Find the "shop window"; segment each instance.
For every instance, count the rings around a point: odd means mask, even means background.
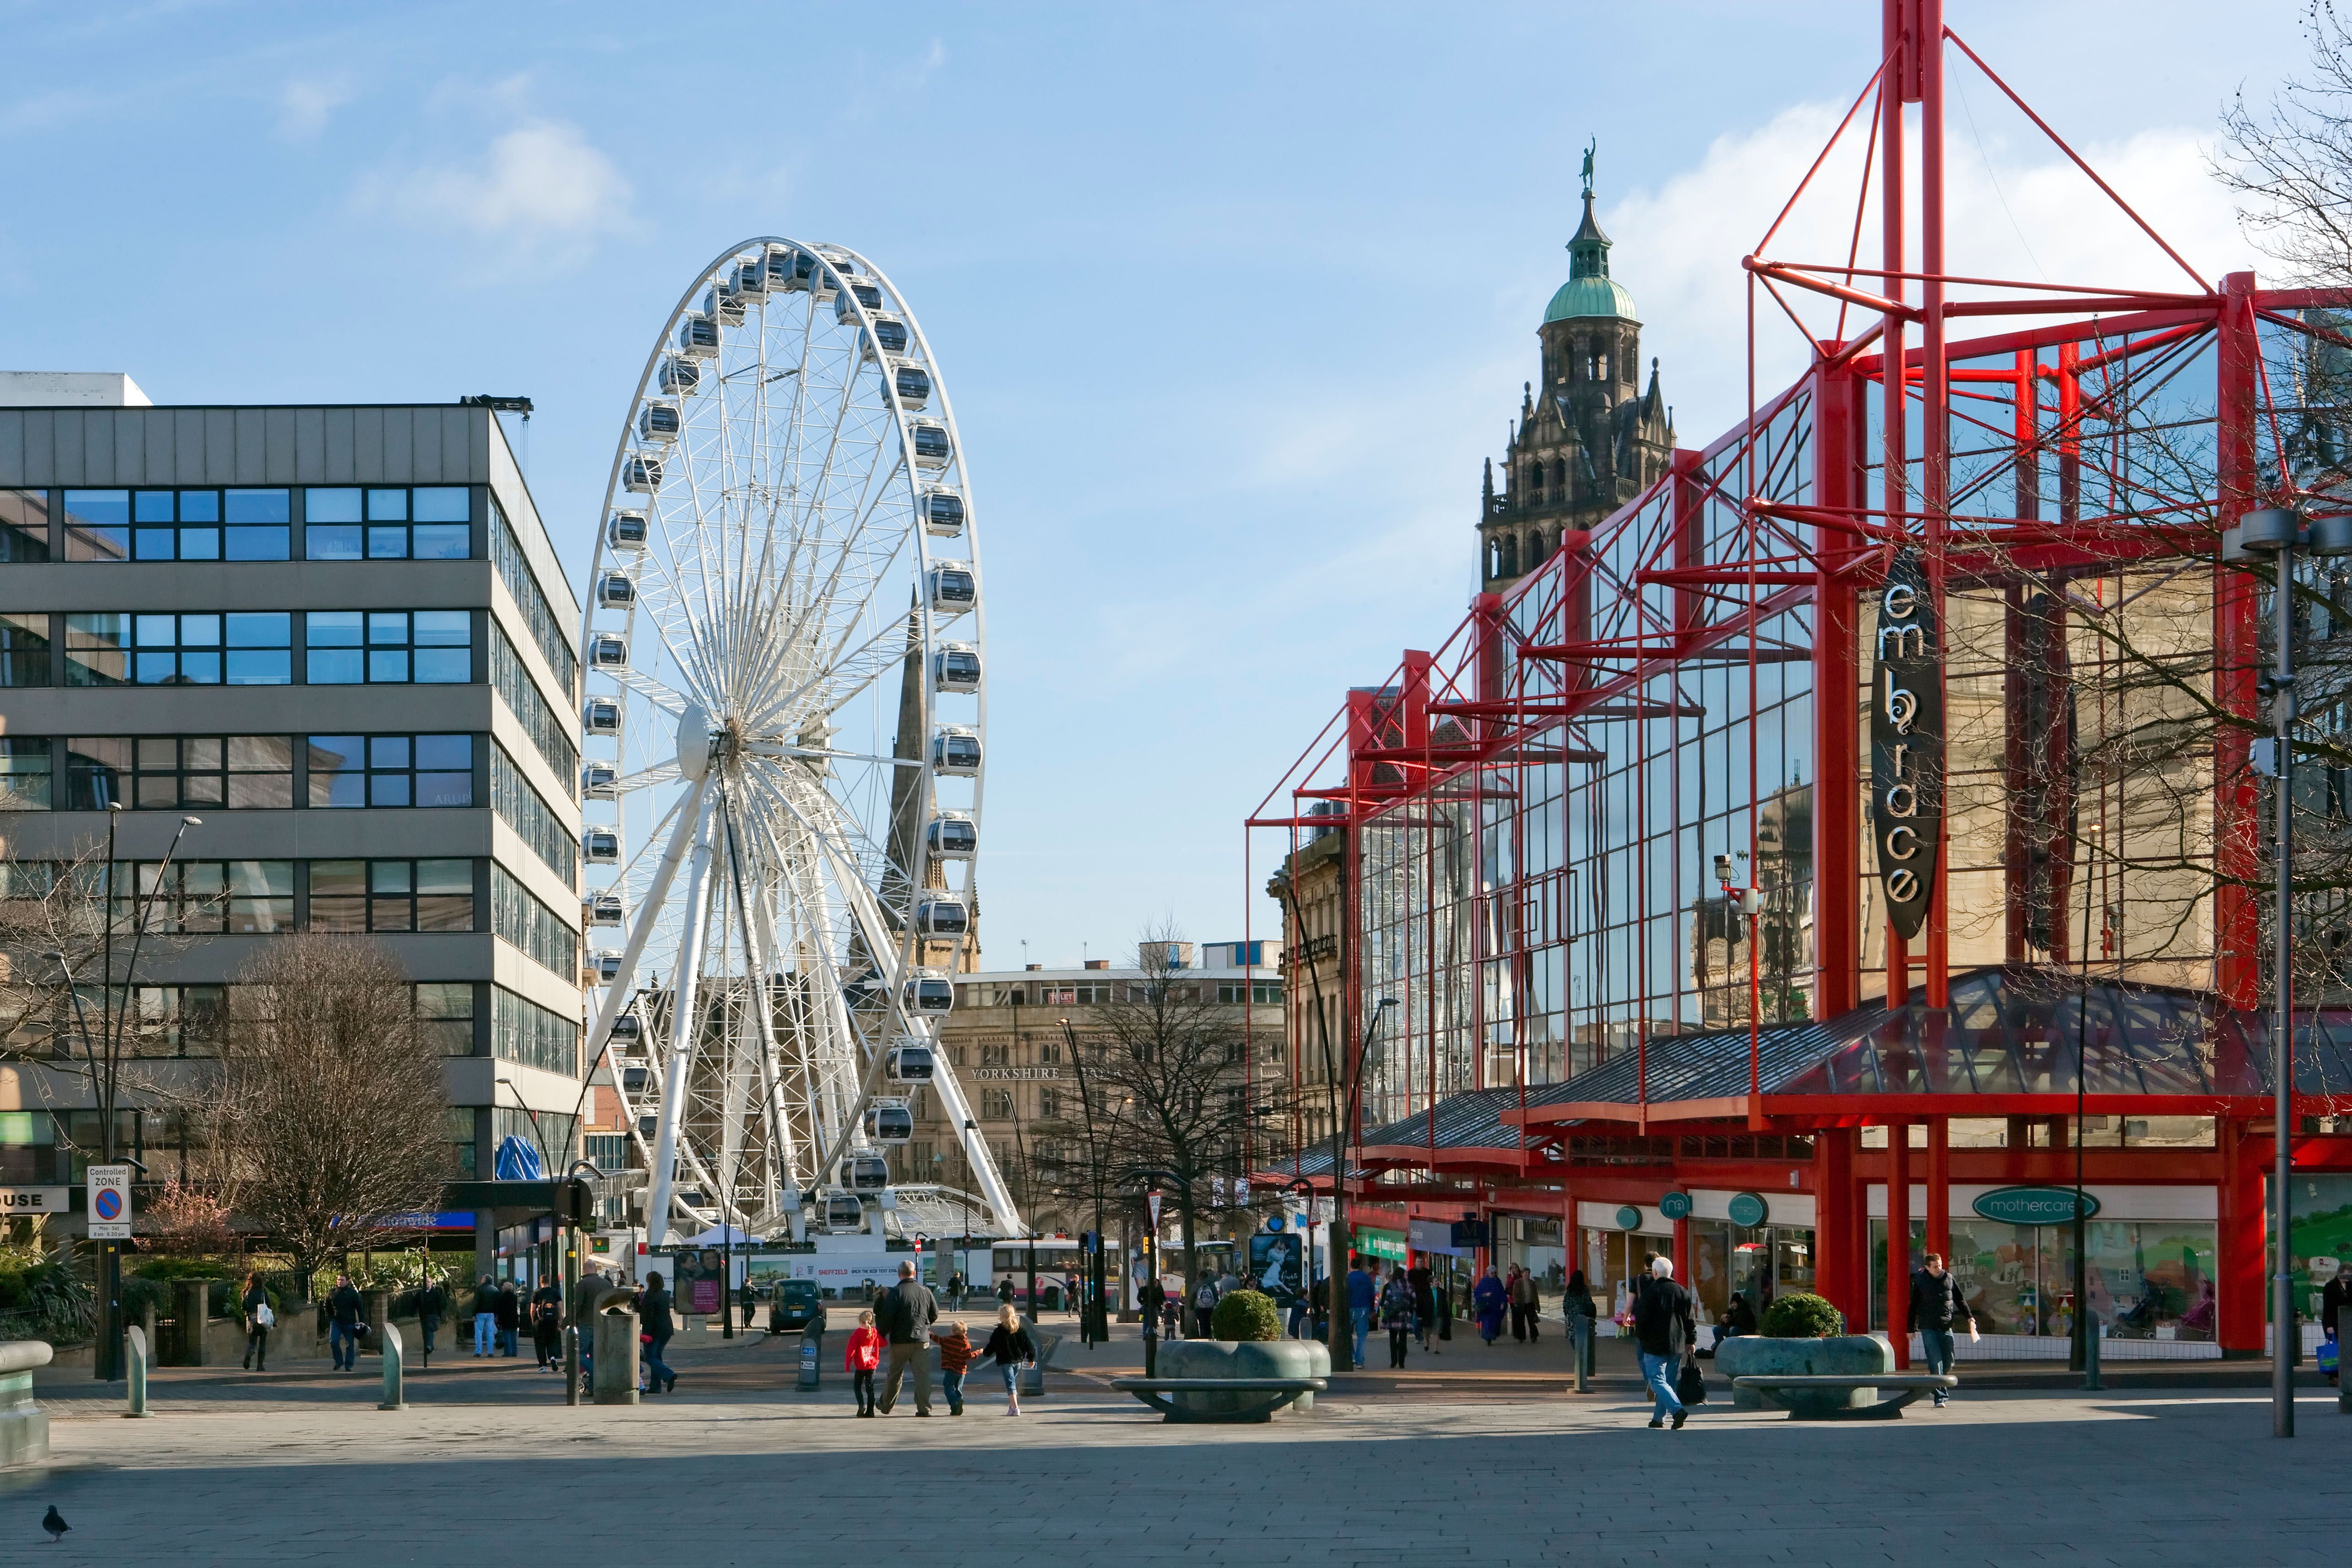
[[[470,492],[464,487],[310,489],[305,493],[305,556],[313,562],[398,559],[467,559],[470,553]]]
[[[307,737],[308,801],[313,807],[462,807],[473,805],[473,737],[467,734],[420,734],[416,735],[316,736]]]
[[[307,679],[310,684],[465,683],[472,680],[470,611],[312,611],[307,617]]]

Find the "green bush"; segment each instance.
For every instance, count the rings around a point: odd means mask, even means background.
[[[1219,1300],[1212,1317],[1213,1337],[1219,1341],[1255,1342],[1273,1341],[1281,1338],[1281,1315],[1273,1297],[1253,1289],[1235,1289]]]
[[[1760,1321],[1760,1331],[1764,1337],[1785,1338],[1821,1338],[1844,1333],[1844,1321],[1838,1310],[1822,1297],[1803,1292],[1780,1296],[1769,1304]]]
[[[226,1279],[233,1278],[230,1265],[219,1259],[159,1257],[140,1263],[132,1272],[135,1278],[158,1281],[173,1281],[184,1279]]]

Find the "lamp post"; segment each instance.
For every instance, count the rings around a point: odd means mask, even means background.
[[[2293,725],[2297,716],[2293,665],[2293,571],[2295,553],[2304,548],[2326,558],[2352,554],[2352,514],[2317,518],[2307,526],[2297,512],[2266,507],[2248,511],[2224,537],[2223,559],[2245,552],[2273,559],[2274,667],[2260,684],[2269,700],[2275,799],[2274,1024],[2272,1060],[2274,1144],[2272,1185],[2272,1394],[2273,1435],[2282,1438],[2294,1436],[2293,1370],[2299,1348],[2292,1293],[2291,1217],[2293,1058],[2292,1040],[2292,897]]]
[[[1377,1002],[1358,1051],[1345,1066],[1345,1082],[1339,1089],[1332,1127],[1332,1215],[1328,1229],[1329,1306],[1328,1345],[1335,1368],[1353,1369],[1354,1344],[1349,1331],[1351,1320],[1347,1295],[1347,1273],[1342,1268],[1342,1250],[1352,1250],[1352,1239],[1347,1218],[1345,1151],[1356,1114],[1362,1066],[1386,1014],[1399,1005],[1394,998],[1382,997]],[[1327,1061],[1327,1079],[1331,1067]]]
[[[1104,1154],[1097,1137],[1091,1093],[1087,1079],[1082,1053],[1067,1017],[1059,1019],[1076,1072],[1087,1126],[1089,1173],[1093,1200],[1095,1254],[1089,1271],[1093,1301],[1081,1319],[1082,1342],[1107,1343],[1108,1339],[1104,1289],[1106,1283],[1102,1241],[1104,1221],[1102,1195]]]

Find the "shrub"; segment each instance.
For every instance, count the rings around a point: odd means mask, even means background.
[[[1760,1321],[1760,1331],[1764,1337],[1785,1338],[1818,1338],[1842,1334],[1844,1331],[1844,1320],[1837,1309],[1822,1297],[1805,1292],[1780,1296],[1769,1304]]]
[[[1219,1341],[1255,1342],[1273,1341],[1281,1338],[1281,1315],[1273,1297],[1253,1289],[1235,1289],[1218,1300],[1212,1320],[1213,1338]]]
[[[221,1260],[203,1258],[158,1257],[140,1262],[133,1271],[134,1278],[157,1281],[174,1281],[184,1279],[226,1279],[231,1278],[230,1264]]]

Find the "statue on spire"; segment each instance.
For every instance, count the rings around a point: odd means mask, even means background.
[[[1594,192],[1594,168],[1597,136],[1591,140],[1583,153],[1581,171],[1582,195],[1588,201],[1592,198]]]

